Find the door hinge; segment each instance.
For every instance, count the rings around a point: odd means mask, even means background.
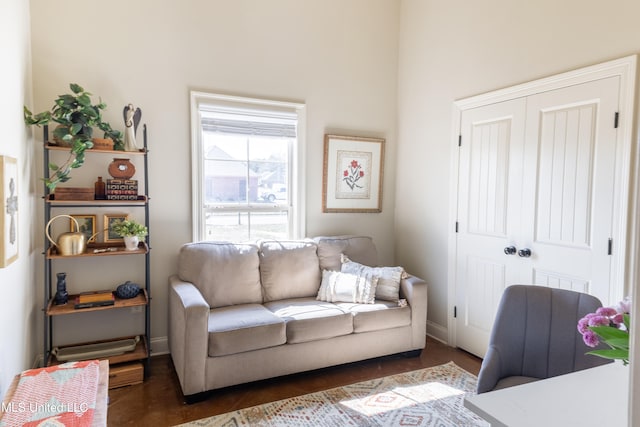
[[[614,128],[616,128],[617,130],[619,123],[619,112],[617,112],[615,113],[614,122]]]
[[[462,136],[460,133],[458,141],[458,146],[461,147],[462,143]]]
[[[459,224],[457,220],[455,223],[455,233],[458,233],[459,228]]]
[[[453,315],[455,315],[452,317],[457,318],[457,306],[454,306],[454,311]]]
[[[612,238],[609,238],[608,241],[608,255],[612,255]]]

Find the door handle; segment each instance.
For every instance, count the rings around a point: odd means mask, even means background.
[[[516,253],[517,251],[516,247],[514,246],[509,246],[504,248],[504,253],[508,255],[512,255]]]
[[[518,255],[521,257],[529,258],[532,254],[531,250],[527,248],[525,248],[518,251]]]

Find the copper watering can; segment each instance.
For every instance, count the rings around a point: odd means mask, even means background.
[[[46,226],[46,235],[49,240],[56,249],[59,255],[63,256],[67,256],[83,254],[86,250],[87,246],[87,239],[90,240],[102,231],[96,233],[89,238],[82,232],[78,231],[74,232],[72,226],[72,231],[63,233],[58,236],[57,242],[53,240],[49,232],[51,223],[55,220],[61,217],[66,217],[71,219],[75,225],[75,229],[79,230],[79,225],[76,219],[69,215],[60,214],[50,219]]]

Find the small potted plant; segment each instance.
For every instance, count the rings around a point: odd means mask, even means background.
[[[54,190],[58,183],[68,181],[71,168],[80,168],[84,162],[84,151],[93,147],[93,127],[97,128],[104,132],[104,138],[113,140],[116,150],[123,150],[122,132],[112,129],[111,125],[102,119],[101,111],[107,107],[101,100],[97,105],[92,103],[91,94],[78,85],[71,83],[70,88],[73,93],[61,95],[54,101],[54,105],[50,111],[33,114],[25,105],[24,110],[24,120],[26,125],[47,125],[52,122],[57,124],[53,131],[53,138],[59,145],[69,147],[70,151],[69,157],[62,165],[50,164],[51,175],[43,179],[50,190]]]
[[[145,226],[133,220],[121,220],[113,223],[111,227],[113,231],[124,239],[125,246],[126,250],[136,250],[140,241],[144,241],[145,236],[148,234],[148,228]]]

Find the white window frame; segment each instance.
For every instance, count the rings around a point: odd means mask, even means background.
[[[204,207],[203,193],[204,166],[203,137],[200,114],[201,106],[211,105],[218,106],[237,107],[243,109],[251,108],[270,111],[282,111],[297,114],[297,138],[290,151],[289,208],[289,239],[295,239],[304,238],[306,231],[305,216],[305,176],[303,172],[305,168],[306,134],[306,104],[235,96],[196,91],[190,91],[191,121],[192,190],[192,241],[198,241],[205,240],[205,222],[203,213]]]

